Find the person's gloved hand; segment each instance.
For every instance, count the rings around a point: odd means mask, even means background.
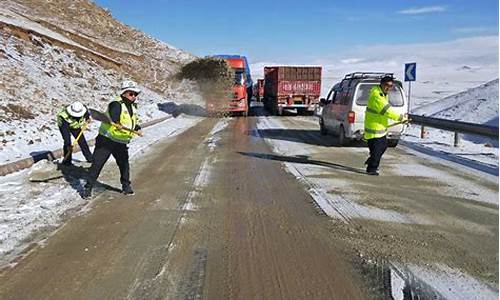
[[[402,123],[406,124],[410,122],[411,121],[409,117],[408,113],[405,113],[403,116],[403,118]]]

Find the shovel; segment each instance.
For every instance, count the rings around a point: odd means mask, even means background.
[[[407,124],[411,122],[411,119],[407,119],[409,120],[406,120],[394,123],[387,126],[387,128],[393,127],[399,125],[403,124]]]
[[[127,128],[120,124],[113,122],[110,118],[108,114],[99,111],[91,108],[88,109],[88,110],[91,117],[96,120],[104,123],[111,124],[119,128],[120,129],[130,132],[134,134],[142,137],[143,135],[141,132],[137,131]]]
[[[44,160],[37,163],[31,170],[28,175],[28,180],[32,182],[46,182],[50,180],[57,179],[63,177],[61,169],[63,166],[57,163],[49,161]],[[63,161],[67,160],[72,153],[79,140],[88,126],[90,122],[85,122],[82,127],[80,132],[72,143],[70,151],[66,155],[63,159]]]

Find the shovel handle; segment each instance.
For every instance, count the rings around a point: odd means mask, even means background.
[[[120,129],[127,131],[142,137],[144,135],[141,132],[137,131],[127,128],[120,124],[116,123],[110,123],[113,125],[119,128]]]
[[[63,160],[63,161],[69,158],[69,156],[73,151],[73,150],[78,142],[80,138],[83,134],[84,130],[85,131],[89,124],[90,123],[86,121],[81,128],[80,132],[79,133],[73,142],[70,150],[66,155]]]
[[[407,124],[411,122],[411,119],[407,119],[409,120],[406,120],[394,123],[387,126],[387,128],[393,127],[399,125],[403,124]]]

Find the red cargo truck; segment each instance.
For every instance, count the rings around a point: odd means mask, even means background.
[[[210,114],[224,112],[239,113],[244,116],[248,116],[249,106],[249,96],[251,97],[253,83],[250,74],[249,66],[245,56],[233,55],[215,55],[214,57],[222,59],[226,61],[228,65],[234,73],[234,82],[229,97],[223,100],[222,103],[217,102],[218,106],[211,102],[207,104],[207,110]]]
[[[316,106],[318,104],[321,90],[321,72],[322,68],[319,66],[272,66],[268,67],[264,67],[264,105],[269,112],[274,115],[278,114],[281,115],[284,109],[291,109],[296,110],[298,114],[303,114],[307,112],[313,113]]]
[[[239,112],[246,116],[248,115],[248,104],[247,97],[248,99],[246,81],[247,81],[246,74],[246,66],[245,62],[243,58],[227,58],[226,60],[230,67],[235,73],[235,78],[233,88],[232,99],[229,99],[229,106],[228,110],[231,112]]]
[[[264,79],[258,79],[256,84],[254,85],[253,90],[255,100],[259,102],[262,101],[264,93]]]

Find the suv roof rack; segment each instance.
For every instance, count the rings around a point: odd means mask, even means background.
[[[381,79],[382,77],[389,76],[393,78],[394,78],[394,73],[376,72],[353,72],[355,73],[350,73],[346,75],[345,74],[344,80],[349,79],[357,79],[370,78]]]

